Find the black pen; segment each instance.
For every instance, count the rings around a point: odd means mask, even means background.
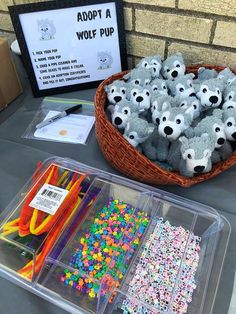
[[[47,119],[36,125],[36,129],[37,129],[41,128],[58,120],[59,119],[60,119],[68,115],[73,112],[74,112],[82,107],[82,104],[79,104],[77,105],[67,109],[60,113],[48,119]]]

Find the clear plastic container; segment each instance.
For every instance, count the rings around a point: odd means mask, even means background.
[[[201,204],[175,196],[166,192],[86,166],[68,159],[55,158],[46,161],[41,169],[46,169],[52,164],[57,164],[61,169],[67,168],[71,171],[86,175],[88,183],[83,192],[83,198],[58,234],[39,271],[34,271],[33,282],[27,281],[19,275],[18,270],[25,262],[25,257],[21,252],[31,251],[30,259],[35,260],[38,253],[37,249],[45,242],[43,238],[37,248],[33,250],[26,245],[21,244],[8,237],[0,237],[0,272],[3,276],[72,313],[127,313],[124,305],[130,302],[140,309],[140,313],[176,313],[174,305],[178,298],[177,294],[184,268],[191,253],[191,243],[193,234],[199,242],[200,250],[197,254],[197,266],[194,272],[195,288],[191,296],[192,300],[188,304],[187,313],[196,314],[204,313],[209,314],[213,306],[230,232],[229,223],[213,209]],[[150,237],[159,232],[160,224],[168,224],[178,230],[182,230],[186,236],[186,240],[178,252],[179,260],[175,270],[176,275],[168,289],[168,296],[169,300],[166,305],[160,297],[160,304],[154,306],[140,294],[133,297],[131,283],[137,271],[137,267],[144,252],[150,244]],[[7,208],[8,214],[2,225],[14,218],[15,213],[19,214],[20,208],[18,204],[22,204],[22,197],[20,193]],[[32,183],[31,179],[22,191],[28,191]],[[167,257],[172,244],[170,239],[166,251]],[[107,234],[115,240],[111,244],[107,243],[110,239]],[[109,254],[103,251],[109,246]],[[97,260],[91,264],[87,262]],[[94,272],[97,266],[99,271]],[[93,255],[89,255],[92,250]]]

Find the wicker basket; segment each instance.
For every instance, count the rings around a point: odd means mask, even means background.
[[[218,174],[234,165],[236,162],[236,150],[228,160],[220,162],[214,165],[210,173],[197,175],[192,178],[187,178],[182,176],[177,172],[168,171],[155,164],[139,152],[127,142],[119,132],[111,123],[108,119],[104,109],[107,102],[106,94],[104,90],[104,86],[109,84],[118,79],[121,79],[126,72],[121,72],[110,77],[102,82],[99,86],[96,92],[95,99],[96,131],[96,136],[101,149],[105,157],[112,166],[127,176],[142,182],[154,185],[179,185],[184,187],[188,187],[192,185],[206,180],[212,178]],[[191,72],[196,74],[199,67],[199,65],[192,65],[187,68],[187,72]],[[200,65],[210,69],[215,69],[220,72],[225,67],[216,67],[209,65]]]

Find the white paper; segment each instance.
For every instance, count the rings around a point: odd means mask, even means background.
[[[71,114],[67,116],[36,130],[34,134],[35,137],[63,142],[76,143],[81,144],[85,144],[89,134],[92,128],[95,121],[95,116],[89,116],[78,114]],[[50,110],[44,120],[48,119],[56,115],[61,112]]]
[[[45,212],[51,215],[54,215],[64,200],[67,195],[69,191],[49,184],[44,184],[33,199],[29,205],[31,207]]]
[[[26,41],[27,46],[38,85],[39,90],[41,90],[101,80],[115,73],[121,71],[120,48],[116,14],[116,7],[114,2],[52,10],[27,13],[20,14],[19,17]],[[101,61],[106,60],[106,55],[110,57],[110,61]]]

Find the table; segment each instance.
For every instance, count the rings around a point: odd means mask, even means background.
[[[78,145],[25,139],[21,138],[22,135],[32,119],[43,98],[33,98],[29,82],[22,63],[20,57],[13,55],[24,89],[24,93],[15,100],[10,106],[0,113],[0,176],[1,180],[0,201],[0,212],[4,209],[11,200],[32,174],[38,161],[54,156],[68,157],[75,160],[106,171],[121,175],[108,164],[102,154],[97,143],[94,130],[91,135],[87,145]],[[236,267],[236,252],[235,248],[236,238],[236,193],[235,189],[236,165],[225,172],[210,180],[196,185],[190,188],[184,188],[176,186],[157,186],[159,188],[190,199],[213,207],[227,218],[231,225],[232,230],[215,304],[213,314],[227,314],[231,298]],[[0,277],[0,313],[19,314],[43,313],[46,314],[60,314],[67,312],[26,291],[18,287],[4,279]],[[95,89],[91,89],[70,93],[57,95],[57,97],[78,98],[89,100],[93,100]]]

